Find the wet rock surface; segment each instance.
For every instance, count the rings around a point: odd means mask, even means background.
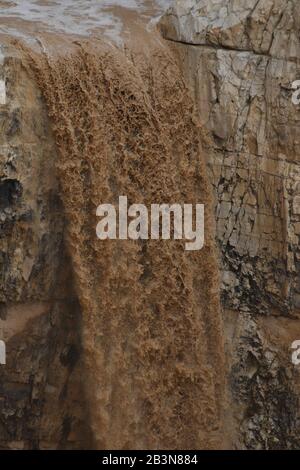
[[[0,367],[0,449],[65,448],[82,448],[89,445],[86,417],[81,378],[80,322],[81,314],[77,299],[72,289],[73,282],[70,267],[70,261],[64,251],[63,244],[64,217],[58,193],[58,185],[54,168],[56,153],[47,115],[37,88],[27,75],[18,56],[6,48],[1,70],[6,86],[6,102],[0,108],[0,125],[2,130],[0,140],[0,338],[6,342],[6,365]]]

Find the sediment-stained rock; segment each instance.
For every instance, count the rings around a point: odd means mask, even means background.
[[[0,337],[6,344],[6,365],[0,367],[0,448],[20,449],[45,448],[71,448],[88,446],[87,416],[85,411],[80,372],[81,351],[80,324],[81,314],[76,295],[72,289],[73,283],[69,260],[63,249],[64,215],[58,193],[58,186],[55,170],[56,152],[48,118],[37,87],[29,78],[16,51],[4,48],[0,74],[4,84],[0,112]]]

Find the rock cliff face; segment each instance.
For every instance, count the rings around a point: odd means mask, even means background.
[[[300,367],[291,363],[291,343],[300,337],[300,138],[300,107],[292,103],[292,83],[300,77],[300,11],[295,0],[178,0],[160,20],[160,30],[181,65],[201,121],[208,134],[205,151],[210,180],[214,190],[217,239],[219,245],[222,297],[227,347],[227,407],[224,427],[226,448],[272,449],[300,447],[299,422]],[[82,336],[82,313],[70,258],[65,249],[66,212],[60,196],[56,161],[58,153],[41,92],[25,70],[23,60],[13,47],[2,47],[0,57],[0,338],[6,341],[7,365],[0,368],[0,448],[82,448],[94,446],[83,386],[84,370]],[[107,187],[114,189],[118,176],[117,171]],[[146,87],[156,81],[147,74]],[[89,283],[88,277],[80,279],[77,284]],[[142,283],[150,282],[147,270]],[[152,353],[158,345],[151,342]],[[155,93],[148,102],[157,100]],[[72,83],[69,92],[73,100]],[[155,313],[151,304],[148,311]]]
[[[226,318],[229,362],[229,386],[233,401],[232,434],[233,445],[239,448],[291,448],[299,446],[298,428],[299,424],[299,371],[291,363],[290,348],[292,341],[300,337],[300,250],[299,246],[300,224],[300,142],[299,138],[300,108],[292,103],[292,84],[300,75],[299,5],[297,1],[278,0],[226,1],[187,1],[176,1],[161,21],[161,30],[166,39],[173,41],[189,86],[193,94],[200,118],[211,138],[211,146],[207,150],[207,160],[215,193],[215,210],[222,271],[222,295]]]

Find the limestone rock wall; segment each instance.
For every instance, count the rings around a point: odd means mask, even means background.
[[[200,118],[211,139],[207,154],[212,184],[215,190],[215,206],[222,275],[222,294],[228,331],[229,381],[233,412],[227,428],[232,430],[231,444],[238,448],[293,448],[299,446],[299,403],[299,370],[291,362],[290,343],[300,337],[300,243],[300,139],[300,107],[292,103],[292,83],[300,77],[299,8],[296,1],[278,0],[228,1],[180,0],[163,17],[160,27],[165,38],[173,41],[198,109]]]

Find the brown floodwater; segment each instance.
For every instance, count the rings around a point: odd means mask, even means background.
[[[170,1],[166,0],[64,1],[51,2],[22,0],[2,3],[0,33],[14,37],[10,44],[17,49],[29,74],[41,91],[48,113],[57,147],[56,168],[66,222],[65,245],[71,259],[76,293],[82,310],[82,341],[84,361],[83,378],[95,448],[100,449],[209,449],[222,447],[222,424],[224,393],[224,345],[219,293],[219,275],[215,244],[211,189],[206,172],[201,143],[202,133],[189,92],[173,50],[152,25]],[[182,241],[166,240],[106,240],[104,244],[96,238],[96,208],[101,203],[115,203],[120,195],[127,195],[131,203],[143,203],[148,207],[153,203],[203,203],[205,207],[205,246],[201,251],[185,252]],[[123,43],[125,47],[115,47],[113,43]],[[24,39],[32,38],[36,47]],[[70,45],[68,53],[62,45]]]
[[[118,43],[135,28],[146,28],[152,23],[171,5],[171,0],[52,0],[1,0],[0,5],[0,33],[8,34],[18,37],[33,37],[40,33],[51,32],[85,36],[104,36],[110,40]]]

